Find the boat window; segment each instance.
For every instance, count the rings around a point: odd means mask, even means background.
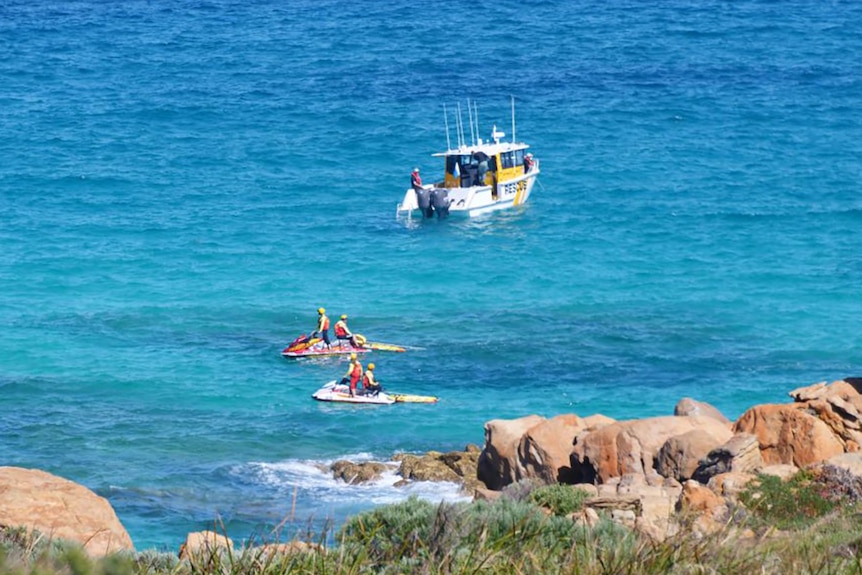
[[[515,164],[517,165],[521,165],[524,163],[524,159],[525,151],[524,149],[520,149],[515,151]]]
[[[446,156],[446,173],[454,175],[456,172],[456,166],[458,163],[458,156]]]
[[[500,155],[501,160],[502,168],[512,168],[516,166],[515,160],[515,156],[514,152],[510,151],[511,152],[505,152]]]
[[[463,155],[452,155],[446,156],[446,172],[452,175],[456,175],[456,166],[458,166],[458,170],[457,174],[461,175],[467,172],[467,168],[471,166],[475,169],[477,162],[473,156],[469,154]]]

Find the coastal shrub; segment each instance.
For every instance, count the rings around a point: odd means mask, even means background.
[[[384,558],[416,553],[428,539],[436,507],[431,503],[413,496],[407,500],[396,504],[379,507],[350,518],[342,528],[339,538],[342,544],[355,544],[367,549],[371,557]]]
[[[546,515],[533,504],[502,498],[493,502],[477,502],[467,508],[468,519],[467,524],[471,536],[486,545],[493,547],[505,542],[509,546],[517,546],[534,539],[541,545],[562,546],[567,547],[571,545],[577,532],[574,522],[569,519]]]
[[[532,491],[529,496],[529,501],[540,506],[548,509],[555,515],[564,516],[583,509],[584,503],[587,498],[587,494],[584,490],[574,488],[570,485],[558,484],[540,487]]]
[[[170,573],[174,571],[178,568],[180,562],[178,556],[174,553],[160,552],[156,550],[146,550],[135,554],[134,559],[135,566],[134,571],[141,574],[149,574]]]
[[[505,498],[492,502],[477,502],[469,505],[445,503],[437,505],[415,499],[363,513],[348,521],[341,533],[342,546],[353,549],[363,548],[376,563],[398,562],[403,568],[412,564],[408,557],[415,557],[419,563],[427,561],[450,565],[470,564],[482,557],[481,563],[518,560],[537,562],[546,566],[552,556],[557,561],[561,552],[571,548],[582,531],[570,519],[547,515],[534,505]]]
[[[831,465],[827,465],[822,468],[816,480],[824,487],[823,495],[833,501],[839,502],[843,501],[856,503],[862,500],[862,478],[852,473],[848,470],[844,468]]]
[[[754,522],[754,527],[764,527],[773,526],[781,530],[805,528],[834,509],[838,502],[827,496],[828,491],[823,484],[817,481],[817,475],[811,471],[803,470],[785,482],[776,476],[759,475],[756,481],[751,482],[740,494],[739,500],[749,512],[749,516]]]

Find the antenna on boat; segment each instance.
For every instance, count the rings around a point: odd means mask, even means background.
[[[444,117],[444,123],[446,132],[447,144],[447,150],[451,149],[450,137],[450,133],[448,123],[448,116],[445,102],[443,105]]]
[[[472,108],[470,103],[470,99],[468,97],[467,102],[468,114],[468,118],[471,134],[471,145],[475,145],[475,137],[473,119]]]
[[[516,142],[515,119],[515,105],[514,96],[511,96],[511,105],[512,127],[512,143]]]
[[[457,108],[458,116],[459,138],[459,147],[466,147],[465,136],[465,131],[463,127],[463,122],[460,104],[458,101]]]
[[[480,135],[478,115],[478,110],[477,105],[475,99],[473,102],[474,112],[473,114],[476,130],[477,143],[481,146],[482,142]]]

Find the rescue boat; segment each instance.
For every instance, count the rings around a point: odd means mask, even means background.
[[[396,217],[419,215],[426,218],[434,217],[443,218],[449,215],[463,215],[473,217],[498,210],[520,206],[528,200],[540,171],[540,163],[527,151],[531,146],[515,140],[514,100],[512,106],[512,141],[502,141],[506,134],[493,127],[490,140],[486,141],[479,137],[478,109],[468,101],[468,111],[470,144],[467,143],[459,105],[456,118],[457,147],[451,147],[448,119],[444,106],[444,118],[446,118],[447,150],[432,155],[444,159],[445,174],[442,180],[433,183],[413,186],[406,191],[402,200],[397,206]]]

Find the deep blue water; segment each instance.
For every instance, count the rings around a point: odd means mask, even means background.
[[[664,2],[345,3],[332,1],[0,2],[0,464],[40,468],[82,483],[108,498],[139,548],[176,548],[187,533],[222,519],[237,540],[291,516],[295,526],[337,524],[349,513],[415,493],[429,498],[455,497],[452,485],[345,487],[318,467],[340,457],[388,459],[394,452],[454,449],[483,441],[483,423],[491,418],[572,413],[629,418],[668,414],[683,396],[711,402],[733,419],[755,403],[787,401],[790,388],[859,374],[862,357],[862,260],[859,231],[862,220],[862,5],[851,2]],[[468,221],[396,222],[395,211],[415,164],[429,180],[443,169],[432,153],[446,148],[443,108],[475,99],[486,138],[493,124],[510,133],[509,97],[516,98],[517,133],[542,162],[542,176],[527,207]],[[313,389],[346,370],[342,360],[288,362],[279,353],[288,340],[313,328],[321,304],[333,315],[349,312],[353,329],[374,339],[413,346],[407,354],[374,354],[380,380],[392,389],[441,396],[440,404],[354,408],[313,403]]]

